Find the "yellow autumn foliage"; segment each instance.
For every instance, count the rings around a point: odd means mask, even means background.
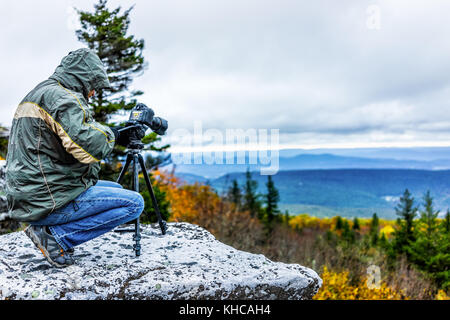
[[[393,226],[388,224],[389,225],[384,226],[380,231],[380,235],[381,235],[385,234],[383,235],[388,239],[395,230]]]
[[[221,200],[220,198],[213,190],[210,186],[204,185],[198,183],[192,184],[185,184],[179,179],[172,174],[156,170],[152,174],[159,188],[166,193],[167,198],[171,205],[170,220],[168,221],[186,221],[193,222],[202,213],[214,212],[220,204]]]
[[[161,171],[153,171],[152,176],[161,191],[165,192],[167,199],[170,203],[170,216],[169,221],[182,221],[197,224],[206,228],[218,238],[237,243],[245,248],[255,249],[255,245],[260,239],[258,235],[263,232],[261,224],[256,218],[252,218],[245,212],[239,212],[230,204],[225,201],[209,186],[201,184],[186,184],[172,173]],[[313,299],[317,300],[389,300],[410,299],[404,292],[392,288],[386,282],[381,281],[379,287],[371,289],[367,282],[368,278],[364,276],[350,279],[350,273],[348,269],[341,271],[330,270],[323,266],[321,276],[324,284]],[[292,235],[299,236],[295,229],[307,229],[319,231],[310,234],[320,234],[326,230],[334,231],[338,217],[320,218],[305,214],[301,214],[287,220],[292,229]],[[379,219],[379,232],[388,238],[394,230],[395,221]],[[369,230],[371,221],[370,217],[358,219],[360,226],[359,234],[366,234]],[[439,291],[435,298],[443,300],[449,298],[444,291]],[[377,254],[376,248],[371,248],[366,253],[369,257]],[[354,227],[352,219],[340,218],[347,221],[350,228]],[[270,253],[274,253],[269,247],[258,247],[258,250],[266,250]],[[293,239],[288,237],[288,244],[292,243]],[[394,283],[395,288],[405,288]],[[415,296],[408,291],[408,295],[414,298]],[[323,264],[316,267],[320,268]]]
[[[323,218],[315,217],[308,214],[300,214],[289,219],[289,225],[294,229],[303,229],[305,228],[323,230],[321,231],[331,230],[335,230],[336,222],[338,217],[337,216],[330,218],[327,217]],[[388,220],[380,219],[379,224],[380,232],[386,234],[384,235],[388,238],[394,230],[393,225],[394,227],[395,221],[393,220]],[[371,220],[370,218],[359,218],[358,220],[360,227],[360,233],[365,234],[369,231]],[[353,220],[344,218],[340,218],[348,223],[350,228],[354,227],[353,226]]]
[[[403,300],[408,298],[401,292],[398,292],[389,287],[386,283],[382,282],[380,283],[379,288],[375,288],[371,289],[367,284],[367,278],[362,279],[355,285],[350,284],[348,271],[340,272],[335,272],[331,271],[325,266],[321,275],[323,282],[322,286],[318,292],[313,298],[315,300]]]
[[[439,290],[436,296],[436,300],[450,300],[450,296],[447,295],[444,290]]]

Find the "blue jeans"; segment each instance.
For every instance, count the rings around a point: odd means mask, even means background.
[[[142,197],[139,193],[129,190],[124,189],[118,183],[100,180],[96,185],[89,188],[75,199],[64,207],[55,211],[45,218],[41,220],[30,223],[33,225],[48,226],[57,243],[65,250],[100,236],[118,226],[138,218],[144,209],[144,201]]]

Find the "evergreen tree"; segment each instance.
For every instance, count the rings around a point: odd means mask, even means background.
[[[381,248],[388,249],[388,246],[389,244],[387,239],[385,233],[382,233],[381,237],[379,237],[379,239],[378,243]]]
[[[111,89],[97,90],[95,96],[91,98],[90,103],[93,108],[95,120],[101,123],[113,125],[110,121],[112,115],[125,115],[127,110],[133,109],[137,102],[136,98],[144,93],[138,90],[129,90],[134,77],[141,75],[146,67],[146,63],[143,56],[144,40],[136,38],[132,35],[127,35],[130,24],[130,14],[133,6],[123,12],[120,6],[112,10],[107,7],[108,0],[100,0],[94,6],[94,12],[78,10],[81,27],[76,33],[78,40],[85,44],[97,53],[104,65],[111,85]],[[102,164],[100,179],[115,180],[120,170],[119,157],[124,156],[124,147],[117,145],[111,154]],[[158,153],[164,152],[169,146],[156,147],[156,143],[162,140],[156,134],[152,133],[143,138],[143,142],[146,146],[145,150],[154,151]],[[153,167],[167,162],[168,157],[155,157],[152,162]]]
[[[424,195],[424,210],[420,212],[421,214],[420,223],[424,226],[425,230],[425,236],[430,243],[433,237],[438,230],[438,223],[437,219],[439,212],[434,210],[433,203],[433,199],[430,194],[430,191],[426,191],[428,192]]]
[[[449,234],[450,232],[450,211],[448,208],[442,225],[443,227],[443,232]]]
[[[343,221],[341,217],[339,216],[337,216],[335,228],[335,230],[342,230],[343,228]]]
[[[359,219],[356,217],[354,217],[352,227],[352,232],[353,236],[355,239],[360,237],[360,226]]]
[[[165,154],[164,152],[166,148],[165,147],[161,148],[157,148],[152,145],[151,146],[151,151],[152,149],[154,155],[148,154],[145,158],[145,163],[147,170],[156,170],[159,168],[171,163],[172,159],[170,154]],[[156,133],[150,134],[156,137]],[[145,144],[145,137],[143,140]]]
[[[393,248],[395,252],[400,253],[406,253],[408,256],[408,247],[411,243],[415,241],[414,228],[414,219],[417,214],[418,208],[414,206],[414,199],[408,189],[406,189],[398,204],[395,209],[398,217],[396,224],[397,228],[393,234],[394,235],[393,242]]]
[[[371,220],[369,230],[369,235],[370,243],[372,246],[376,246],[378,244],[379,236],[379,219],[376,213],[374,213]]]
[[[258,185],[257,181],[253,180],[251,173],[247,167],[246,176],[246,180],[244,188],[244,210],[249,211],[251,216],[254,217],[262,218],[261,213],[261,206],[257,192]]]
[[[378,233],[379,223],[379,219],[377,215],[377,213],[373,213],[372,218],[370,224],[369,233]]]
[[[356,231],[360,230],[360,226],[359,221],[357,217],[356,216],[353,220],[353,224],[352,229]]]
[[[158,203],[158,207],[161,214],[163,220],[167,221],[170,216],[170,203],[165,192],[161,190],[161,189],[151,176],[149,176],[151,181],[153,190],[155,195],[155,197]],[[146,214],[142,214],[140,220],[145,223],[153,223],[157,222],[157,218],[156,214],[151,198],[150,193],[146,186],[145,181],[142,177],[140,180],[140,185],[144,186],[140,192],[144,199],[145,203],[144,211],[150,215],[150,219],[149,220]]]
[[[341,239],[349,243],[354,243],[355,239],[355,234],[353,230],[350,227],[349,223],[347,219],[343,219],[342,222],[342,230]]]
[[[450,212],[447,208],[447,211],[445,217],[442,223],[441,231],[439,232],[438,245],[437,243],[438,250],[438,254],[432,258],[433,260],[432,264],[444,267],[434,273],[434,277],[443,290],[449,291],[450,289],[450,232]]]
[[[232,186],[229,188],[228,193],[228,198],[230,202],[234,204],[236,210],[239,210],[241,207],[242,197],[242,193],[237,180],[235,178],[232,182]]]
[[[280,202],[280,197],[279,192],[276,188],[271,176],[269,174],[268,178],[268,182],[266,183],[267,191],[265,202],[266,206],[265,210],[266,212],[266,216],[267,222],[270,226],[275,219],[279,212],[278,205],[279,200]]]
[[[415,241],[410,243],[407,249],[409,259],[420,269],[427,272],[435,279],[439,286],[450,287],[450,274],[448,267],[450,264],[450,246],[448,237],[440,228],[437,218],[439,211],[434,211],[433,200],[429,191],[424,195],[423,202],[424,209],[420,212],[421,216],[417,223],[417,227],[415,231]]]
[[[99,90],[91,101],[95,113],[94,117],[97,121],[105,123],[109,120],[109,116],[123,110],[130,110],[135,106],[136,102],[135,98],[144,93],[141,91],[129,91],[129,87],[133,81],[133,77],[142,74],[146,65],[143,55],[144,43],[144,39],[137,39],[132,35],[127,35],[130,22],[130,14],[133,8],[133,6],[121,13],[121,7],[111,10],[107,6],[108,0],[100,0],[94,6],[94,12],[77,10],[80,19],[81,27],[76,33],[78,40],[85,44],[96,52],[102,61],[106,69],[112,88],[108,89]]]

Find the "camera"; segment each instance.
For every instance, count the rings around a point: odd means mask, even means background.
[[[164,119],[159,117],[155,117],[155,113],[152,109],[141,103],[138,103],[131,111],[129,120],[127,122],[124,127],[118,130],[119,132],[128,131],[127,133],[128,141],[127,145],[131,146],[135,148],[142,148],[143,146],[141,140],[145,137],[145,133],[148,127],[154,132],[159,135],[164,135],[168,128],[168,121]]]
[[[129,120],[127,124],[134,125],[138,124],[142,124],[149,128],[153,131],[159,135],[164,135],[168,128],[168,123],[166,120],[159,117],[155,117],[154,111],[146,106],[145,104],[139,103],[132,109]]]

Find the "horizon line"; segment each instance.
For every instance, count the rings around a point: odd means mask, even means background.
[[[262,151],[302,150],[334,149],[379,149],[390,148],[394,149],[405,148],[450,148],[450,143],[436,143],[432,142],[419,144],[412,142],[410,143],[370,143],[360,144],[356,143],[352,144],[327,144],[307,145],[287,144],[274,147],[262,148],[258,145],[252,146],[246,145],[238,146],[234,145],[230,146],[197,146],[183,147],[175,146],[170,148],[170,153],[190,153],[213,152],[217,152]]]

